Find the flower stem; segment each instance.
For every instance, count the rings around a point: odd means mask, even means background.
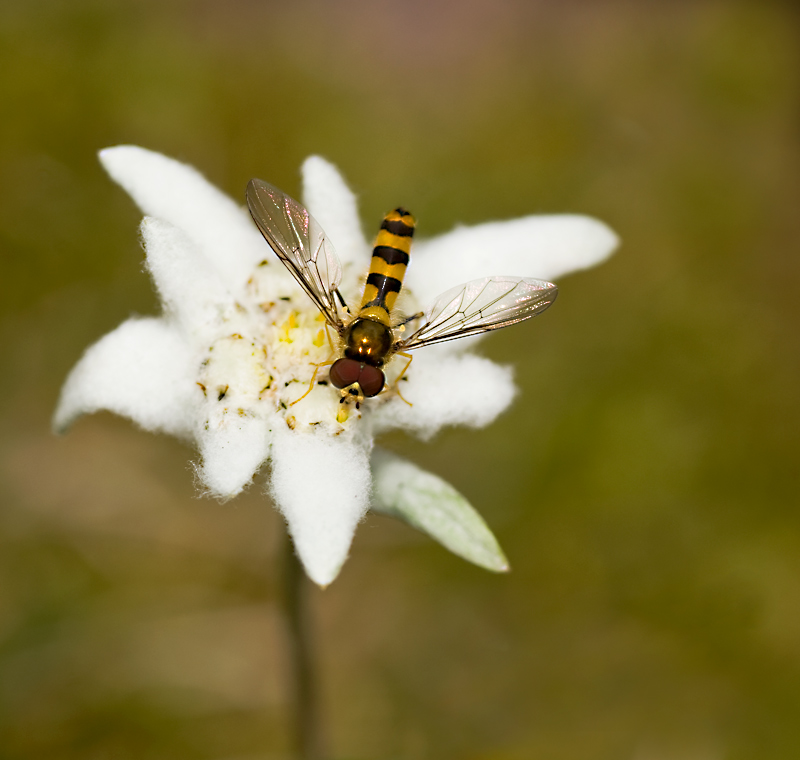
[[[287,532],[283,548],[283,600],[287,624],[288,671],[290,679],[289,689],[291,706],[290,711],[292,725],[290,729],[292,749],[297,760],[324,760],[324,756],[316,682],[311,640],[311,623],[309,605],[309,582],[301,564],[295,553],[291,539]]]

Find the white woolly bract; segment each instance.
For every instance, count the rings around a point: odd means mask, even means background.
[[[269,425],[265,420],[250,416],[243,409],[217,405],[209,410],[208,416],[196,437],[201,456],[201,464],[197,471],[199,476],[212,495],[225,499],[235,496],[252,481],[253,477],[268,456],[271,436]]]
[[[405,429],[426,440],[430,438],[443,427],[458,424],[481,428],[488,424],[510,405],[516,393],[511,368],[498,365],[485,358],[473,355],[452,355],[432,347],[417,352],[407,375],[408,380],[399,382],[398,387],[403,396],[411,405],[404,403],[387,404],[375,410],[370,418],[375,433],[397,428]],[[399,364],[402,357],[393,360]]]
[[[423,305],[431,304],[440,293],[460,283],[486,277],[501,276],[531,277],[546,280],[554,280],[567,273],[594,265],[608,257],[618,244],[618,237],[607,225],[595,219],[579,215],[531,216],[503,222],[492,222],[474,226],[462,226],[436,238],[416,242],[412,256],[413,264],[408,270],[405,282]],[[459,281],[453,282],[455,274]]]
[[[212,185],[194,168],[157,153],[136,146],[122,145],[100,151],[100,160],[111,177],[126,190],[145,214],[165,221],[181,229],[197,245],[203,256],[215,269],[219,278],[236,294],[243,286],[253,268],[264,255],[263,241],[244,208]]]
[[[334,580],[346,559],[356,526],[366,512],[370,501],[371,481],[369,461],[371,442],[352,435],[332,436],[319,436],[307,433],[296,433],[286,429],[277,431],[272,446],[270,492],[285,517],[298,554],[312,580],[324,587]]]
[[[108,410],[129,418],[145,429],[154,432],[163,432],[185,438],[192,434],[192,423],[201,395],[195,381],[191,350],[178,330],[162,318],[129,319],[89,348],[70,373],[63,387],[53,422],[56,432],[64,432],[77,417],[100,410]]]
[[[194,334],[200,337],[214,330],[218,325],[223,315],[234,307],[234,300],[211,265],[201,254],[196,244],[180,229],[159,219],[144,217],[140,229],[146,253],[146,266],[152,277],[166,311],[173,314],[186,334]]]

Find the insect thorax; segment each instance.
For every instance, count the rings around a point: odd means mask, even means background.
[[[345,346],[344,351],[345,357],[376,367],[381,367],[392,347],[393,341],[391,330],[387,325],[372,319],[359,317],[348,326],[343,337]]]

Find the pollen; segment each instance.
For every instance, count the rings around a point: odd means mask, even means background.
[[[325,337],[324,330],[320,329],[316,337],[312,342],[317,347],[323,346],[325,341]]]
[[[289,343],[293,342],[290,336],[289,332],[297,327],[297,319],[295,311],[291,311],[287,319],[280,327],[281,334],[279,340]]]

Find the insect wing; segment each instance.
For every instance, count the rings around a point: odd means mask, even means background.
[[[490,277],[471,281],[442,293],[423,317],[421,326],[408,338],[400,343],[399,349],[410,349],[479,334],[511,325],[538,315],[551,305],[557,294],[557,287],[549,282],[527,278],[511,277]]]
[[[247,185],[246,196],[250,212],[260,231],[276,254],[332,326],[338,330],[342,327],[334,295],[341,281],[342,271],[337,254],[320,226],[302,205],[270,184],[253,178]]]

